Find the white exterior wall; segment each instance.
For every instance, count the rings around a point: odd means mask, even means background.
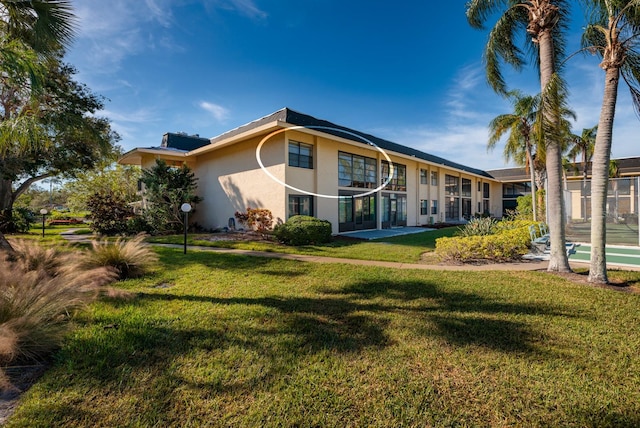
[[[212,229],[228,225],[228,219],[233,218],[236,211],[244,212],[248,208],[266,208],[272,212],[275,222],[285,221],[285,193],[282,186],[267,176],[261,169],[256,159],[256,148],[262,138],[257,137],[197,157],[197,165],[194,171],[198,180],[198,194],[204,199],[198,206],[194,219],[204,227]],[[285,176],[284,159],[285,161],[284,138],[282,134],[276,136],[263,145],[261,152],[262,162],[271,174],[284,182]]]

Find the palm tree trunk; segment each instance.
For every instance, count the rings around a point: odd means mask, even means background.
[[[533,158],[531,148],[528,144],[527,147],[527,154],[530,171],[531,189],[532,205],[533,217],[533,221],[537,221],[537,207],[536,198],[537,196],[535,178],[535,173],[533,165]]]
[[[567,272],[571,271],[565,247],[565,211],[562,187],[562,152],[560,143],[554,135],[552,140],[547,141],[546,165],[548,185],[546,190],[548,204],[546,208],[548,214],[550,238],[550,256],[548,271]],[[539,40],[540,69],[541,91],[545,95],[548,91],[548,87],[554,73],[554,56],[551,30],[540,33]],[[559,117],[554,117],[553,112],[548,111],[548,103],[543,103],[545,119],[551,123],[557,124]]]
[[[592,216],[591,227],[591,252],[589,276],[588,281],[594,283],[608,283],[605,252],[606,240],[606,209],[609,173],[609,167],[612,139],[613,126],[619,81],[619,68],[611,67],[606,70],[604,94],[592,162],[592,185],[591,212]]]

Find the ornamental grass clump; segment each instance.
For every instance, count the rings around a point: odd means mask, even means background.
[[[456,235],[460,236],[482,236],[491,235],[495,233],[495,229],[497,221],[489,217],[483,218],[472,218],[467,224],[460,228]]]
[[[40,361],[60,345],[63,337],[70,329],[69,321],[75,313],[96,299],[102,286],[115,280],[116,276],[114,270],[108,267],[85,269],[68,254],[51,249],[44,249],[33,243],[23,242],[14,242],[15,254],[0,254],[0,343],[0,379],[6,388],[6,378],[1,368],[22,361]],[[42,257],[38,263],[38,256]]]
[[[151,268],[155,265],[158,259],[156,255],[151,248],[144,244],[145,234],[140,234],[133,238],[128,240],[118,238],[115,242],[111,242],[105,239],[98,241],[92,241],[92,248],[86,253],[82,262],[82,266],[86,268],[107,267],[111,267],[115,269],[118,275],[119,279],[134,278],[142,276]]]
[[[72,255],[68,246],[57,246],[46,248],[27,240],[13,240],[12,245],[14,252],[10,257],[18,269],[26,272],[42,270],[49,276],[57,276],[60,270],[67,266],[72,265]]]

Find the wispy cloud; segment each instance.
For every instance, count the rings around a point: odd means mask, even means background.
[[[253,0],[216,0],[208,4],[209,7],[235,11],[243,15],[253,19],[263,19],[267,18],[268,14],[259,8]]]
[[[225,122],[229,115],[230,111],[226,108],[217,104],[205,101],[201,101],[199,104],[200,107],[209,113],[219,122]]]
[[[265,19],[268,15],[256,5],[253,0],[180,0],[146,0],[142,1],[114,0],[103,2],[92,0],[75,0],[74,5],[75,11],[80,23],[79,33],[75,50],[83,53],[76,62],[86,63],[86,67],[90,67],[92,72],[112,73],[119,70],[124,59],[139,54],[145,49],[161,49],[172,52],[181,51],[185,48],[176,43],[171,32],[166,30],[186,23],[179,23],[173,12],[174,8],[185,3],[202,3],[207,10],[221,9],[234,11],[251,19]],[[158,28],[164,31],[158,33]]]

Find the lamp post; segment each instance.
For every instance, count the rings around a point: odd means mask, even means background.
[[[188,213],[192,210],[192,206],[188,203],[183,203],[180,208],[181,210],[184,214],[184,254],[188,253],[187,252],[187,240],[188,218]]]
[[[44,239],[45,235],[45,222],[46,216],[48,212],[47,209],[43,208],[40,211],[41,216],[42,214],[42,236]]]

